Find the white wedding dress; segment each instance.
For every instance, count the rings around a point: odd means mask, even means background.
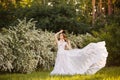
[[[89,44],[85,47],[81,49],[76,49],[66,50],[64,49],[66,44],[67,44],[66,42],[62,41],[58,41],[58,50],[56,59],[54,68],[52,72],[51,71],[50,75],[67,75],[82,74],[94,74],[99,70],[105,66],[107,57],[108,55],[108,53],[105,46],[105,41],[100,42],[96,43],[91,43]]]

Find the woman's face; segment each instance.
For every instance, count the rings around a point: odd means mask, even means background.
[[[61,33],[60,35],[60,39],[64,39],[64,35]]]

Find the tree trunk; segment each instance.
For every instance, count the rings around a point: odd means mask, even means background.
[[[94,26],[95,20],[95,0],[92,0],[92,26]]]
[[[111,1],[112,0],[108,0],[108,15],[111,15],[112,13]]]
[[[102,0],[99,0],[99,3],[100,13],[102,13]]]

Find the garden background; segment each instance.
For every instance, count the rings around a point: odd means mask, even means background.
[[[107,59],[107,63],[105,68],[94,76],[82,76],[78,75],[74,77],[75,76],[71,77],[74,79],[75,78],[79,80],[79,78],[84,79],[92,80],[97,78],[98,80],[105,79],[112,80],[111,76],[113,75],[113,79],[119,80],[120,78],[119,65],[120,67],[120,4],[119,6],[120,2],[119,0],[0,0],[0,80],[17,80],[17,76],[19,76],[20,80],[40,80],[43,78],[39,77],[37,77],[43,75],[41,76],[45,77],[43,79],[48,78],[46,79],[51,80],[51,76],[48,76],[54,65],[55,61],[56,53],[57,49],[55,44],[54,43],[54,34],[61,29],[65,30],[67,34],[67,36],[71,41],[73,49],[74,48],[82,48],[91,42],[106,41],[106,45],[109,55]],[[66,79],[66,80],[70,78],[70,76],[60,76],[56,77],[52,77],[53,80],[60,79]],[[28,73],[32,75],[34,77],[29,77],[31,76],[30,75],[24,74],[26,76],[22,79],[23,73]],[[100,75],[104,73],[106,73],[105,77]],[[35,78],[34,75],[37,75]],[[115,74],[110,74],[113,73]]]

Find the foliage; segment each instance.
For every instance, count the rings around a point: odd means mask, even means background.
[[[30,7],[22,8],[17,9],[15,13],[14,14],[16,18],[24,19],[22,18],[27,17],[29,19],[33,18],[39,22],[36,25],[37,27],[42,29],[43,30],[47,30],[56,32],[57,31],[61,29],[69,30],[67,31],[71,33],[72,32],[73,32],[77,34],[80,33],[85,33],[89,31],[89,25],[84,23],[83,22],[84,19],[85,21],[84,16],[81,20],[80,18],[78,20],[78,17],[82,17],[80,16],[82,15],[77,15],[76,12],[76,8],[73,6],[65,4],[60,4],[52,6],[46,5],[34,5],[29,8]]]
[[[71,75],[61,76],[52,76],[48,75],[50,74],[50,71],[44,71],[38,72],[34,72],[30,74],[15,74],[17,73],[10,74],[6,73],[8,74],[4,74],[0,75],[0,80],[10,80],[8,79],[13,80],[120,80],[120,75],[119,77],[120,73],[120,67],[108,67],[104,68],[98,72],[94,75],[75,75],[69,76]]]
[[[113,0],[112,3],[114,7],[113,6],[113,11],[112,15],[108,16],[108,15],[103,13],[99,14],[100,13],[96,12],[96,16],[95,23],[94,27],[89,27],[91,26],[92,16],[92,12],[91,14],[92,9],[92,5],[91,0],[0,0],[0,31],[2,31],[0,34],[0,49],[1,53],[0,58],[0,71],[4,71],[25,72],[30,72],[36,69],[43,69],[43,68],[47,69],[51,66],[49,65],[54,65],[55,54],[51,54],[56,51],[55,45],[54,44],[50,44],[54,42],[54,38],[51,36],[55,34],[47,31],[51,31],[55,32],[60,30],[61,29],[67,30],[70,33],[74,32],[73,33],[78,35],[68,34],[68,37],[71,41],[73,48],[78,47],[76,48],[81,48],[88,44],[90,42],[94,41],[94,42],[102,40],[105,40],[107,43],[107,48],[109,52],[108,62],[108,66],[114,65],[118,65],[120,64],[119,55],[120,42],[119,38],[120,34],[120,10],[119,5],[120,1],[118,0]],[[32,31],[32,29],[28,27],[27,28],[29,32],[29,28],[31,32],[26,33],[24,29],[27,24],[27,22],[23,21],[24,28],[22,26],[21,29],[17,27],[17,23],[16,19],[24,19],[22,18],[27,17],[27,21],[29,21],[29,19],[34,18],[37,22],[36,23],[37,31],[36,29]],[[28,35],[27,34],[34,34],[28,37],[30,38],[34,35],[35,38],[31,41],[32,40],[24,38]],[[95,30],[93,33],[95,37],[91,36],[90,34],[86,34],[86,32],[90,32],[91,28],[93,29],[91,30]],[[29,52],[31,57],[25,58],[28,54]],[[108,5],[104,4],[103,7],[105,7],[105,10],[107,10],[106,6]],[[27,43],[26,44],[30,43],[26,48],[24,43]],[[28,66],[33,64],[35,65],[33,66],[32,66],[27,69]],[[47,36],[49,37],[44,37],[38,36],[37,35]],[[34,46],[35,47],[31,49],[30,45]],[[35,46],[36,46],[42,46],[36,49]],[[18,58],[21,58],[21,60],[23,56],[23,62]],[[47,57],[49,52],[51,56]],[[18,31],[21,30],[20,33],[22,34],[16,34],[20,32]],[[20,42],[18,41],[22,40],[25,42]],[[46,48],[51,48],[48,50],[44,49]],[[17,62],[21,64],[13,64]],[[23,67],[25,63],[27,66]],[[107,1],[108,0],[103,1],[106,3]],[[13,27],[9,27],[10,24]],[[17,36],[17,39],[13,37]],[[47,42],[45,42],[41,40],[45,40]],[[51,3],[48,5],[49,1]],[[80,34],[84,34],[85,35],[80,35]],[[99,0],[95,2],[99,2]],[[30,58],[30,62],[28,61]],[[50,62],[48,61],[50,58]],[[34,62],[36,63],[32,63],[32,61]],[[7,27],[8,29],[4,28]],[[46,43],[49,42],[50,40],[50,43]],[[97,6],[96,9],[98,9]],[[25,34],[27,35],[22,35]],[[35,54],[34,56],[32,55]],[[19,57],[18,56],[19,53]]]
[[[56,47],[54,43],[54,33],[46,31],[43,31],[39,29],[36,29],[35,25],[35,21],[30,20],[27,22],[25,18],[23,21],[19,20],[19,23],[15,26],[10,27],[9,29],[3,28],[2,33],[0,33],[0,71],[6,71],[15,72],[28,73],[38,69],[47,70],[45,69],[50,69],[54,64],[56,54]],[[86,45],[90,42],[92,41],[96,41],[98,39],[96,38],[95,38],[89,34],[83,35],[77,35],[69,34],[68,37],[71,41],[73,47],[80,48]]]
[[[84,34],[79,35],[81,34],[77,35],[73,35],[69,34],[71,35],[68,34],[68,37],[71,41],[72,47],[75,48],[82,48],[89,44],[91,42],[97,42],[101,40],[97,37],[95,37],[88,33]]]
[[[35,27],[35,22],[30,20],[27,23],[26,20],[22,20],[24,21],[19,20],[19,24],[15,26],[8,29],[4,29],[3,31],[3,35],[1,32],[0,41],[0,53],[1,51],[0,60],[0,69],[1,71],[5,71],[9,70],[11,73],[11,71],[16,72],[28,73],[32,71],[38,67],[38,68],[45,69],[49,69],[49,68],[53,62],[53,57],[54,55],[52,51],[51,53],[51,47],[53,43],[52,33],[51,34],[46,31],[44,32],[40,30],[36,30]],[[50,42],[51,40],[52,42]],[[48,42],[50,43],[47,43]]]
[[[93,31],[94,36],[96,36],[100,37],[101,40],[105,40],[107,44],[107,48],[109,53],[108,62],[108,66],[117,65],[115,66],[120,66],[120,58],[119,60],[120,54],[120,48],[119,50],[120,46],[120,37],[119,39],[120,35],[120,25],[117,23],[112,22],[114,23],[107,25],[103,28],[98,31],[100,32]]]
[[[24,19],[22,18],[27,17],[29,19],[34,18],[34,19],[39,22],[36,25],[37,27],[43,29],[41,30],[45,30],[45,29],[50,31],[54,31],[54,32],[59,30],[60,29],[65,29],[69,31],[67,32],[72,32],[76,33],[76,34],[89,32],[90,29],[89,24],[90,22],[91,24],[91,16],[89,14],[90,11],[88,7],[83,9],[82,6],[89,4],[90,1],[85,0],[87,1],[84,2],[83,0],[81,4],[76,4],[78,5],[71,4],[71,1],[68,5],[66,0],[49,0],[51,1],[43,0],[34,0],[33,2],[30,0],[18,0],[20,1],[13,0],[17,3],[15,5],[12,3],[9,4],[11,5],[7,5],[7,2],[9,0],[6,0],[6,2],[3,2],[5,3],[7,7],[2,6],[1,5],[0,12],[0,27],[9,27],[7,26],[16,24],[16,19]],[[83,2],[85,4],[81,6],[80,6]],[[49,1],[51,4],[52,5],[48,5]],[[80,8],[80,10],[78,11],[75,10],[78,9]],[[4,4],[2,3],[0,3],[0,5]]]
[[[101,15],[96,21],[96,26],[94,27],[94,31],[92,32],[94,36],[99,37],[100,37],[101,40],[105,40],[107,44],[106,47],[107,45],[107,49],[109,53],[108,60],[107,59],[108,63],[107,61],[108,64],[106,65],[111,66],[120,66],[120,58],[119,60],[120,54],[120,48],[119,50],[120,46],[120,37],[119,39],[120,33],[120,12],[119,5],[118,5],[120,2],[120,1],[116,0],[113,0],[113,3],[115,7],[114,8],[113,14],[109,16],[107,15],[108,16],[104,15]]]

